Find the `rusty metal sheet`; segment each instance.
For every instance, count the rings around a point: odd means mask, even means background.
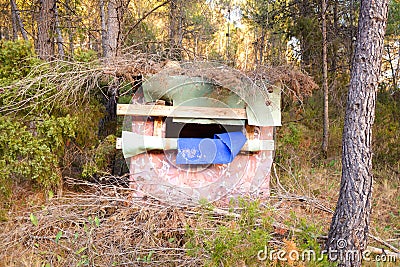
[[[130,170],[131,186],[136,189],[137,196],[146,195],[150,195],[160,200],[176,204],[198,204],[200,200],[204,199],[208,201],[227,201],[229,198],[241,196],[269,196],[269,187],[270,171],[273,159],[273,151],[261,151],[257,153],[246,153],[237,155],[233,161],[229,164],[189,165],[175,165],[177,150],[170,150],[158,152],[149,152],[132,157],[128,159]],[[150,119],[145,121],[135,118],[132,122],[132,132],[140,134],[153,135],[153,123]],[[273,127],[256,127],[254,138],[262,140],[273,140]],[[163,129],[163,136],[165,136],[165,126]]]

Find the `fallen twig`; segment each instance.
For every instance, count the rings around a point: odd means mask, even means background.
[[[400,254],[400,250],[389,243],[371,234],[368,234],[369,237],[373,239],[377,242],[382,244],[386,246],[395,252],[399,254]]]

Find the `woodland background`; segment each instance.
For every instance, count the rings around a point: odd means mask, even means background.
[[[1,206],[0,257],[4,266],[57,266],[86,265],[97,266],[154,264],[163,265],[260,266],[255,255],[265,244],[299,250],[311,247],[320,251],[338,195],[341,171],[341,140],[351,62],[356,38],[359,1],[330,0],[323,11],[321,1],[291,0],[280,1],[226,0],[159,1],[153,0],[122,1],[116,0],[44,0],[38,1],[0,0],[0,190]],[[215,61],[246,72],[269,71],[274,80],[284,83],[282,106],[283,125],[277,131],[277,145],[272,177],[271,199],[266,203],[240,200],[230,211],[220,210],[207,202],[196,208],[168,207],[141,200],[130,200],[121,153],[114,149],[116,136],[120,136],[120,122],[113,111],[116,103],[126,103],[139,84],[141,75],[156,72],[165,64],[165,60],[194,61]],[[388,24],[373,136],[375,188],[371,232],[389,244],[391,251],[398,252],[400,244],[400,1],[390,0]],[[324,80],[327,84],[329,99],[329,137],[326,150],[322,147],[324,120]],[[312,263],[266,261],[264,265],[291,266],[330,266],[327,261]],[[325,64],[328,70],[326,80],[323,74]],[[327,56],[322,56],[325,45]],[[326,29],[326,42],[322,36]]]

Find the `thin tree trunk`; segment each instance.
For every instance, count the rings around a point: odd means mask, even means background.
[[[182,0],[170,0],[169,21],[169,57],[175,59],[180,60],[182,57],[181,50],[182,46],[183,32],[183,20]]]
[[[108,50],[107,41],[107,31],[106,24],[105,7],[104,0],[100,0],[100,4],[99,2],[100,7],[100,11],[101,27],[101,37],[102,53],[103,57],[105,57],[109,54]]]
[[[342,175],[340,193],[335,212],[333,216],[328,237],[327,246],[328,256],[330,260],[339,262],[339,266],[354,267],[361,267],[362,253],[366,248],[371,209],[373,176],[372,171],[372,153],[371,148],[372,130],[375,114],[376,91],[378,84],[387,16],[387,0],[362,0],[361,4],[355,53],[352,64],[351,78],[348,96],[343,134],[342,157]]]
[[[107,41],[106,46],[108,46],[106,50],[105,57],[112,57],[117,55],[118,43],[119,28],[118,13],[117,8],[118,8],[116,0],[109,0],[107,14],[108,14],[107,23]]]
[[[397,43],[397,58],[398,58],[397,62],[397,66],[395,72],[394,70],[394,75],[396,78],[395,91],[398,90],[399,90],[398,83],[400,71],[400,41],[398,38]]]
[[[335,41],[331,42],[331,46],[333,51],[332,61],[332,65],[331,69],[332,69],[334,73],[333,73],[335,80],[336,78],[336,74],[338,63],[338,45],[335,39],[338,38],[339,32],[340,32],[339,28],[338,19],[339,21],[338,14],[338,0],[334,0],[333,7],[333,30],[332,39]]]
[[[254,64],[256,68],[258,67],[259,63],[258,55],[259,53],[258,54],[259,48],[259,38],[257,38],[258,34],[257,29],[257,27],[255,27],[254,34],[254,39],[255,41],[253,42],[254,48]]]
[[[226,59],[229,63],[230,59],[230,44],[231,36],[230,25],[231,15],[230,8],[229,6],[228,13],[228,20],[227,25],[226,42]]]
[[[40,0],[40,9],[38,22],[38,26],[37,51],[38,55],[41,59],[49,61],[54,57],[54,44],[52,35],[54,31],[54,10],[53,8],[55,4],[54,0]]]
[[[329,32],[327,32],[327,39],[331,40],[329,44],[332,52],[332,56],[330,58],[331,65],[330,68],[330,78],[331,82],[329,88],[330,86],[330,98],[335,102],[339,101],[337,92],[338,92],[339,87],[337,87],[337,75],[340,59],[338,51],[341,45],[339,34],[340,34],[339,23],[338,10],[339,0],[334,0],[333,5],[332,18],[333,16],[333,27],[329,37]],[[329,28],[329,26],[326,27]],[[329,24],[329,19],[328,22]],[[328,138],[329,140],[329,135]]]
[[[119,14],[117,10],[122,8],[122,3],[120,6],[116,5],[123,2],[117,2],[117,0],[109,0],[108,4],[107,17],[107,26],[106,28],[105,21],[104,2],[101,0],[100,4],[101,16],[102,38],[103,56],[106,58],[110,58],[116,56],[118,52],[118,46],[120,34],[120,29],[121,25],[120,21],[122,18],[122,10]],[[104,99],[105,103],[106,113],[104,117],[100,121],[99,131],[99,135],[102,139],[107,136],[116,132],[116,121],[117,117],[116,112],[116,106],[118,99],[119,80],[115,80],[112,84],[110,84],[107,90],[107,97]]]
[[[34,42],[34,46],[37,52],[38,42],[37,33],[39,25],[38,16],[34,14],[38,14],[40,11],[40,5],[33,5],[32,8],[33,9],[31,12],[30,20],[31,36],[33,36]],[[37,28],[36,26],[37,24]]]
[[[390,45],[387,45],[386,47],[386,51],[388,55],[390,68],[391,69],[392,85],[394,91],[396,90],[397,86],[397,82],[396,71],[393,64],[394,59],[392,57],[390,49]]]
[[[177,10],[177,0],[172,0],[170,1],[169,18],[169,40],[170,58],[174,54],[176,46],[176,38],[177,32],[176,34],[177,26],[176,14]]]
[[[12,15],[13,33],[14,39],[16,39],[19,37],[17,36],[18,30],[18,26],[20,30],[23,38],[24,40],[28,40],[27,32],[26,31],[23,23],[18,10],[15,0],[10,0],[11,7],[12,11]]]
[[[326,17],[327,7],[326,0],[322,0],[322,24],[323,48],[322,52],[323,70],[323,83],[324,101],[323,124],[323,130],[322,151],[325,158],[327,157],[329,137],[329,101],[328,78],[328,73],[327,50],[327,34]]]
[[[70,4],[70,0],[66,0],[65,4],[68,11],[67,27],[68,29],[68,49],[69,57],[72,59],[74,55],[74,33],[75,29],[73,29],[72,22],[73,14],[72,9]]]
[[[64,59],[65,55],[63,46],[64,42],[62,35],[62,32],[61,32],[59,19],[58,10],[57,4],[55,2],[54,7],[55,29],[57,36],[56,40],[57,38],[58,55],[60,59]]]
[[[259,49],[259,64],[262,65],[264,60],[263,61],[264,57],[265,41],[266,30],[265,30],[263,26],[261,26],[261,33]]]
[[[69,30],[68,34],[69,52],[70,58],[73,58],[74,56],[74,32],[71,21],[69,20],[68,19],[67,25],[70,30]]]
[[[14,2],[14,0],[10,0],[11,4],[11,16],[12,24],[13,40],[17,40],[18,38],[18,29],[16,15],[16,6]]]

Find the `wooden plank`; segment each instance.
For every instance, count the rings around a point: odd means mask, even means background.
[[[117,104],[117,115],[147,116],[175,117],[186,118],[199,118],[232,119],[246,119],[247,117],[245,109],[233,108],[219,108],[201,107],[179,106],[144,105],[122,104]]]
[[[241,151],[244,152],[269,151],[273,151],[275,149],[275,145],[274,140],[248,140],[242,148]],[[160,146],[160,150],[172,150],[177,149],[177,138],[163,138],[159,140],[163,143]],[[122,149],[122,138],[117,138],[116,147],[116,149]]]

